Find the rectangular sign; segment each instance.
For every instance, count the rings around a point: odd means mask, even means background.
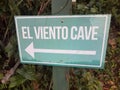
[[[15,16],[16,29],[18,41],[19,50],[20,58],[22,63],[41,64],[47,65],[64,66],[80,67],[91,68],[103,68],[105,59],[107,42],[109,30],[111,15],[77,15],[69,16],[65,15],[67,16]]]

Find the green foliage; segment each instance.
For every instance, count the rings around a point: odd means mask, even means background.
[[[23,67],[17,70],[15,75],[14,76],[10,78],[10,83],[8,88],[11,88],[12,90],[18,88],[18,89],[21,88],[21,90],[33,90],[33,87],[30,85],[31,81],[37,80],[36,73],[35,75],[34,69],[35,71],[34,66],[31,66],[27,65],[29,66],[24,65]],[[29,88],[25,88],[26,86],[26,84]],[[32,89],[29,89],[30,87]]]
[[[90,75],[92,74],[90,72],[86,72],[84,73],[83,74],[83,78],[80,79],[80,89],[83,90],[102,90],[102,86],[100,82],[99,81],[95,79],[94,75]]]
[[[95,77],[94,76],[93,72],[91,71],[93,70],[79,69],[74,69],[72,72],[72,74],[70,74],[70,88],[71,86],[70,90],[102,90],[102,85],[100,81]]]
[[[106,58],[105,63],[105,69],[101,70],[80,69],[72,68],[72,71],[70,71],[70,90],[119,90],[120,88],[120,70],[119,66],[120,60],[120,8],[119,10],[120,6],[119,0],[77,0],[77,3],[74,3],[72,8],[73,14],[112,14],[112,18],[110,32],[108,45]],[[48,1],[46,0],[0,0],[0,80],[2,80],[5,75],[6,75],[19,59],[17,43],[15,28],[14,20],[14,16],[17,15],[32,15],[43,14],[41,15],[51,14],[51,11],[50,4],[46,7],[44,11],[40,13],[40,8],[43,8],[44,4]],[[21,64],[10,78],[6,83],[0,83],[0,90],[51,90],[52,82],[52,69],[51,67],[43,66],[29,65]]]

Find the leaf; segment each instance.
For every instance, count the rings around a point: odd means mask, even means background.
[[[0,74],[0,79],[2,79],[3,78],[3,74],[1,72]]]
[[[78,10],[80,10],[84,9],[85,5],[83,4],[78,4],[77,7]]]
[[[113,85],[114,86],[111,86],[110,90],[118,90],[117,86]]]
[[[13,54],[14,53],[13,49],[13,45],[9,42],[7,46],[6,45],[5,50],[8,54],[9,59]]]
[[[98,11],[96,7],[92,7],[91,10],[92,13],[97,13],[97,11]]]
[[[36,77],[34,76],[36,76],[34,72],[29,70],[30,69],[27,70],[23,68],[22,69],[18,69],[17,72],[18,73],[24,77],[25,78],[29,80],[36,80]]]
[[[120,31],[116,33],[118,34],[119,35],[120,35]]]
[[[22,84],[26,81],[26,79],[20,75],[18,75],[11,77],[10,80],[9,88],[17,87],[18,86]]]
[[[0,90],[4,90],[8,87],[7,86],[6,84],[0,84]]]
[[[12,14],[15,15],[20,15],[20,10],[17,5],[17,2],[16,4],[14,0],[9,0],[9,7],[11,11]]]
[[[16,36],[15,35],[11,36],[11,37],[6,47],[5,48],[5,52],[7,52],[9,58],[13,56],[16,56],[17,52],[16,54],[17,48],[17,43]]]

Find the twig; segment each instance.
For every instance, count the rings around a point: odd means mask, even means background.
[[[48,0],[45,4],[43,2],[41,5],[38,12],[38,15],[42,14],[47,6],[50,2],[52,0]]]
[[[50,84],[49,87],[49,89],[47,90],[51,90],[53,82],[51,78]]]
[[[3,78],[2,77],[1,83],[5,84],[9,79],[15,72],[15,71],[19,65],[20,63],[19,59],[16,64],[15,63],[14,67],[13,67],[8,71],[10,72],[7,72]]]

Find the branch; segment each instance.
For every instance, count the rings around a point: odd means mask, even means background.
[[[20,64],[20,63],[19,59],[16,64],[13,66],[15,67],[13,67],[7,72],[3,78],[2,77],[1,83],[5,84],[9,79],[15,72],[15,71]]]
[[[43,2],[41,5],[38,12],[38,15],[42,14],[48,5],[51,1],[52,0],[48,0],[45,4]]]

